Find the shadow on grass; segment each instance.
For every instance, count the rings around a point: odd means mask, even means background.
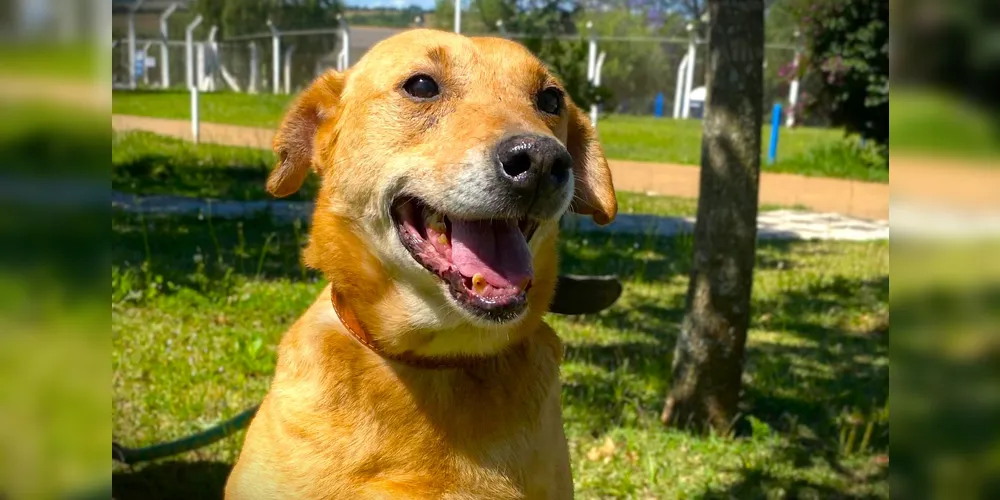
[[[856,280],[838,276],[829,279],[809,278],[799,283],[792,280],[778,296],[753,300],[752,329],[782,332],[781,342],[756,342],[748,350],[742,412],[787,437],[768,460],[805,470],[823,462],[847,484],[841,491],[822,482],[810,482],[806,473],[793,478],[777,477],[765,468],[740,470],[738,482],[718,491],[706,491],[705,498],[763,498],[782,490],[791,497],[856,498],[855,488],[862,483],[873,484],[886,481],[886,467],[870,466],[860,475],[854,462],[850,468],[841,462],[856,453],[888,453],[888,418],[880,416],[888,401],[888,319],[887,315],[888,277]],[[599,369],[572,377],[564,386],[563,404],[582,431],[596,437],[621,424],[656,425],[670,377],[673,350],[684,314],[686,289],[683,284],[690,266],[687,237],[648,240],[635,249],[627,238],[577,235],[564,244],[564,266],[582,273],[612,269],[639,282],[669,282],[680,277],[682,285],[666,297],[628,293],[621,303],[599,315],[573,320],[640,334],[642,339],[617,343],[590,342],[568,344],[565,359]],[[796,276],[795,266],[788,263],[791,256],[822,251],[806,243],[760,242],[756,267]],[[579,245],[581,236],[591,238],[598,252]],[[660,392],[639,391],[633,387],[658,387]],[[863,437],[868,422],[874,421],[869,437]],[[638,257],[648,258],[644,265]]]
[[[724,489],[706,492],[698,498],[709,500],[750,499],[768,499],[776,497],[775,493],[780,492],[780,498],[803,499],[870,499],[883,498],[882,496],[869,494],[856,494],[806,479],[790,479],[778,477],[760,468],[748,468],[740,471],[741,479],[736,483]],[[883,468],[860,477],[854,476],[850,480],[858,483],[873,483],[888,480],[888,468]]]
[[[112,476],[112,497],[118,500],[134,500],[219,499],[223,498],[224,487],[232,466],[231,464],[209,461],[185,462],[170,461],[155,463],[134,469],[114,472]]]
[[[211,292],[212,288],[232,282],[232,278],[313,280],[317,275],[300,264],[300,250],[307,238],[305,223],[299,225],[276,223],[265,213],[241,220],[230,220],[205,216],[143,216],[115,210],[112,215],[112,265],[141,272],[157,277],[178,287],[188,287],[204,293]]]
[[[775,450],[771,460],[806,469],[819,459],[846,477],[852,473],[841,464],[845,410],[865,418],[886,406],[888,395],[888,326],[878,322],[888,291],[888,277],[868,281],[836,277],[790,282],[785,292],[753,302],[754,329],[780,332],[790,342],[758,342],[749,350],[743,399],[745,413],[790,437],[787,444]],[[630,333],[626,338],[575,342],[567,346],[566,360],[597,369],[579,374],[564,384],[563,407],[574,415],[575,428],[596,437],[619,425],[655,425],[668,384],[673,346],[684,314],[686,278],[690,268],[691,238],[579,233],[564,234],[560,244],[561,272],[571,274],[616,274],[624,280],[626,291],[621,302],[600,314],[563,319],[570,323]],[[267,215],[237,221],[191,217],[146,217],[115,212],[112,219],[114,265],[137,269],[149,255],[150,270],[179,285],[201,290],[227,275],[267,279],[315,279],[316,275],[299,266],[299,250],[306,237],[306,228],[272,222]],[[761,497],[779,489],[809,497],[850,497],[848,493],[802,479],[774,478],[769,470],[752,468],[740,471],[742,477],[723,491],[707,491],[706,496]],[[121,479],[131,493],[143,485],[160,485],[206,466],[205,481],[215,477],[220,489],[228,469],[213,472],[212,466],[179,463],[150,466]],[[797,276],[798,270],[788,264],[791,257],[823,250],[811,244],[787,242],[762,242],[758,249],[757,268]],[[867,449],[880,452],[888,449],[888,425],[878,425],[867,442]],[[846,316],[875,316],[873,327],[867,330],[843,323]],[[869,476],[849,480],[881,481],[878,471]],[[644,285],[673,285],[656,289]],[[173,494],[164,497],[188,498]]]
[[[120,136],[115,156],[112,162],[112,189],[136,195],[170,195],[244,201],[267,200],[274,198],[265,191],[266,180],[272,167],[273,157],[269,151],[211,145],[194,145],[180,140],[147,134],[132,133]],[[319,187],[319,179],[311,174],[306,179],[301,189],[285,199],[309,202],[314,199]]]

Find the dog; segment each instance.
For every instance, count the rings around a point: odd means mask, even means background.
[[[558,219],[569,209],[606,225],[616,216],[617,204],[609,167],[586,114],[572,102],[559,80],[522,45],[500,38],[473,38],[432,30],[412,30],[379,42],[347,72],[325,72],[300,94],[289,109],[272,144],[278,160],[266,186],[275,197],[294,193],[312,169],[322,178],[304,261],[324,274],[330,284],[282,338],[272,385],[251,425],[225,491],[226,499],[433,498],[571,498],[574,492],[561,414],[559,370],[563,344],[542,318],[553,299],[557,276]]]

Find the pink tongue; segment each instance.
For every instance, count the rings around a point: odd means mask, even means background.
[[[533,277],[532,262],[531,255],[524,237],[515,221],[460,221],[452,219],[452,261],[463,276],[471,277],[478,273],[483,275],[489,284],[497,288],[519,287],[525,280]]]

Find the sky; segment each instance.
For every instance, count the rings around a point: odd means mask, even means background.
[[[407,7],[411,5],[415,5],[424,9],[432,9],[435,4],[435,0],[346,0],[345,3],[351,7],[379,7],[402,8]],[[464,0],[463,5],[468,4],[467,0]]]

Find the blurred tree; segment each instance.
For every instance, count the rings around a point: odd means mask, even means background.
[[[674,355],[671,386],[661,417],[665,424],[702,431],[710,428],[725,435],[736,423],[748,326],[755,251],[763,109],[762,70],[764,47],[764,0],[709,0],[707,88],[708,92],[707,112],[703,124],[699,201],[694,234],[694,252],[687,296],[686,314]]]
[[[1000,107],[1000,38],[996,27],[1000,24],[1000,4],[995,0],[914,0],[905,2],[894,2],[893,9],[893,44],[892,71],[895,82],[915,84],[928,84],[942,87],[971,98],[996,110]]]
[[[337,17],[343,10],[340,0],[194,0],[191,10],[203,16],[205,26],[218,25],[220,37],[267,32],[266,22],[269,18],[281,29],[334,28],[338,25]]]
[[[422,8],[415,6],[411,6],[403,9],[388,8],[354,9],[347,10],[345,14],[349,24],[359,26],[408,27],[416,25],[415,19],[423,16],[424,12]]]
[[[848,133],[856,133],[883,146],[887,144],[889,136],[888,122],[889,106],[889,0],[799,0],[797,6],[798,16],[807,50],[803,69],[821,77],[819,88],[811,105],[812,110],[829,115],[831,124],[844,127]]]
[[[444,30],[452,30],[454,26],[454,0],[436,0],[433,20],[434,26],[432,27]]]

